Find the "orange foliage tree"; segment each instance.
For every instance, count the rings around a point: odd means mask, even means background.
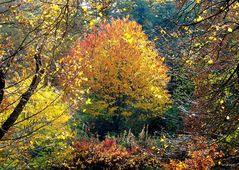
[[[161,115],[166,106],[170,101],[167,89],[167,85],[169,78],[167,74],[168,68],[163,62],[164,58],[159,56],[155,48],[154,43],[150,42],[140,26],[136,22],[126,19],[120,20],[112,20],[111,23],[104,22],[100,23],[98,29],[95,27],[92,32],[76,43],[75,47],[71,49],[68,55],[62,58],[61,62],[62,66],[62,75],[60,80],[63,86],[68,85],[66,89],[66,95],[73,101],[84,101],[81,105],[81,111],[94,116],[105,115],[115,117],[121,117],[140,116],[137,118],[144,118]]]

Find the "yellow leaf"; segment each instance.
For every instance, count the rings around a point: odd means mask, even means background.
[[[182,28],[187,31],[188,29],[189,31],[189,27],[187,26],[183,26]]]
[[[88,8],[86,7],[82,7],[83,12],[87,12],[88,10]]]
[[[124,35],[126,39],[130,39],[131,37],[131,35],[127,33],[124,34]]]
[[[91,100],[92,99],[88,98],[85,103],[88,105],[88,104],[92,104]]]
[[[220,104],[223,104],[224,102],[224,100],[220,100]]]
[[[96,21],[95,19],[94,19],[90,21],[89,26],[92,27],[95,25]]]
[[[233,29],[232,28],[228,28],[228,32],[233,32]]]
[[[102,7],[102,5],[99,5],[96,7],[98,11],[100,11]]]
[[[53,10],[57,10],[56,11],[60,9],[58,5],[53,5],[52,8]]]
[[[198,47],[202,44],[198,43],[197,43],[193,46]]]
[[[218,40],[217,39],[217,38],[212,36],[211,35],[208,39],[212,41]]]
[[[204,18],[200,16],[199,16],[193,21],[198,22],[200,22],[204,20]]]
[[[190,59],[186,60],[186,62],[188,65],[192,65],[193,63],[194,62]]]
[[[208,64],[213,64],[213,60],[211,58],[208,62]]]
[[[202,0],[195,0],[195,1],[198,5],[201,1]]]

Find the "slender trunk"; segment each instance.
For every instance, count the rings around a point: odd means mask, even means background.
[[[4,93],[5,83],[5,76],[2,69],[0,69],[0,106],[3,100]]]
[[[42,76],[44,72],[45,71],[41,70],[41,58],[40,54],[36,54],[35,56],[36,68],[36,73],[32,80],[32,81],[29,87],[25,93],[23,93],[21,97],[19,102],[13,111],[7,119],[2,125],[0,129],[0,140],[2,139],[7,132],[14,124],[23,110],[30,98],[34,93],[41,80]]]

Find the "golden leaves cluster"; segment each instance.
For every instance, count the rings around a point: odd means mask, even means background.
[[[67,86],[66,93],[72,100],[76,100],[87,94],[86,89],[92,94],[97,94],[105,104],[100,104],[106,112],[114,105],[118,99],[127,96],[124,102],[136,108],[154,111],[159,113],[169,101],[169,95],[166,87],[169,80],[167,73],[168,70],[162,59],[158,54],[153,43],[148,40],[141,27],[135,22],[124,19],[122,20],[112,20],[111,23],[103,22],[100,25],[98,31],[95,27],[91,34],[86,35],[83,39],[78,41],[75,46],[68,55],[62,58],[61,63],[63,68],[60,80],[64,86]],[[88,111],[95,110],[96,102],[99,102],[93,100],[91,105],[87,105],[86,112]]]

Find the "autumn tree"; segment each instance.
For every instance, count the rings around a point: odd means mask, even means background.
[[[58,56],[62,55],[71,43],[84,32],[87,31],[89,26],[96,18],[92,10],[97,11],[97,9],[90,8],[86,8],[84,4],[94,4],[93,2],[89,1],[60,0],[42,1],[38,0],[34,1],[30,0],[22,0],[18,1],[0,1],[0,16],[0,69],[0,105],[5,97],[4,93],[8,88],[31,78],[32,82],[26,90],[22,92],[22,96],[15,102],[19,103],[13,112],[5,122],[1,122],[0,135],[1,140],[7,132],[13,125],[16,121],[29,100],[36,90],[41,80],[44,80],[44,84],[46,85],[50,83],[55,84],[54,79],[56,76],[58,68]],[[107,8],[106,4],[103,8]]]
[[[171,96],[172,102],[172,108],[165,113],[163,122],[166,122],[165,130],[172,132],[180,131],[182,128],[182,119],[180,114],[180,110],[190,105],[187,101],[188,97],[192,95],[193,91],[192,83],[184,72],[180,71],[181,66],[179,63],[182,53],[185,49],[186,40],[190,41],[189,40],[188,35],[183,33],[187,31],[179,27],[179,23],[183,23],[183,16],[185,15],[180,13],[175,2],[171,1],[137,0],[117,0],[115,3],[115,8],[110,8],[109,16],[116,18],[122,18],[128,16],[130,20],[134,20],[135,21],[142,26],[143,31],[145,32],[149,39],[155,43],[157,49],[165,59],[165,63],[169,68],[168,75],[170,76],[170,80],[168,84],[168,90]],[[160,120],[157,120],[155,124],[159,124]],[[151,121],[150,124],[154,124]]]
[[[63,68],[60,80],[63,86],[68,82],[70,82],[65,92],[68,97],[73,100],[76,98],[85,99],[85,103],[80,105],[81,112],[96,116],[106,115],[112,118],[117,130],[118,128],[120,119],[130,117],[136,119],[144,119],[148,117],[161,116],[169,101],[169,95],[167,91],[167,83],[170,79],[167,75],[167,68],[163,62],[163,57],[160,57],[155,48],[154,44],[148,40],[146,35],[142,32],[142,28],[135,22],[124,19],[122,20],[112,20],[111,23],[103,22],[92,33],[87,35],[76,43],[75,47],[71,49],[68,55],[62,58],[61,63]]]
[[[4,0],[0,2],[0,146],[0,168],[12,168],[24,169],[28,168],[35,169],[44,169],[64,163],[69,156],[70,147],[68,139],[72,134],[67,126],[70,115],[69,105],[62,101],[62,91],[54,87],[57,83],[55,79],[59,69],[59,56],[63,55],[66,50],[83,32],[87,32],[96,22],[99,17],[103,17],[104,12],[110,5],[112,1],[98,1],[86,0],[82,1],[68,0],[17,0]],[[64,152],[64,154],[59,153]]]
[[[228,154],[227,160],[232,162],[223,164],[225,167],[230,165],[232,169],[238,165],[232,156],[238,154],[238,131],[239,125],[238,118],[239,102],[238,89],[239,71],[238,44],[238,35],[239,27],[238,22],[239,12],[238,14],[239,4],[237,0],[225,0],[215,1],[199,0],[197,1],[182,1],[179,4],[180,13],[184,16],[184,22],[180,25],[182,29],[185,29],[185,33],[189,37],[189,41],[185,41],[184,45],[187,50],[183,51],[180,63],[182,67],[181,71],[185,73],[193,82],[195,88],[194,95],[187,99],[191,104],[191,108],[184,112],[186,121],[187,130],[195,133],[199,133],[208,137],[217,139],[223,146],[228,145],[224,148]],[[233,159],[229,159],[231,155]]]
[[[69,118],[69,110],[63,113],[63,110],[68,106],[61,101],[62,92],[53,87],[56,83],[55,78],[58,72],[58,57],[63,54],[71,43],[84,32],[88,30],[88,26],[95,17],[89,10],[85,10],[83,3],[87,1],[61,0],[49,0],[51,1],[31,0],[4,0],[0,2],[0,118],[0,141],[1,149],[0,168],[16,168],[23,169],[27,167],[35,167],[30,163],[32,158],[30,152],[34,150],[35,155],[40,155],[41,149],[35,149],[40,147],[49,150],[54,150],[56,154],[54,158],[58,158],[60,149],[68,144],[63,140],[53,145],[49,143],[59,140],[55,135],[68,137],[63,133],[68,133],[66,125]],[[44,165],[50,160],[38,164]]]
[[[226,129],[227,132],[236,130],[238,126],[238,117],[237,113],[238,107],[238,97],[237,93],[238,81],[238,54],[237,49],[238,45],[237,41],[238,29],[238,25],[237,21],[238,17],[238,9],[239,5],[237,1],[214,1],[209,3],[208,1],[196,1],[190,9],[195,11],[197,15],[193,18],[187,17],[183,26],[188,29],[188,33],[191,37],[191,45],[187,47],[191,49],[184,54],[183,62],[188,74],[194,82],[196,87],[194,95],[196,101],[196,107],[193,107],[192,113],[199,117],[203,120],[200,123],[200,128],[203,132],[206,129],[215,134],[221,133]],[[214,125],[210,124],[213,119]],[[188,1],[184,5],[189,5]]]

